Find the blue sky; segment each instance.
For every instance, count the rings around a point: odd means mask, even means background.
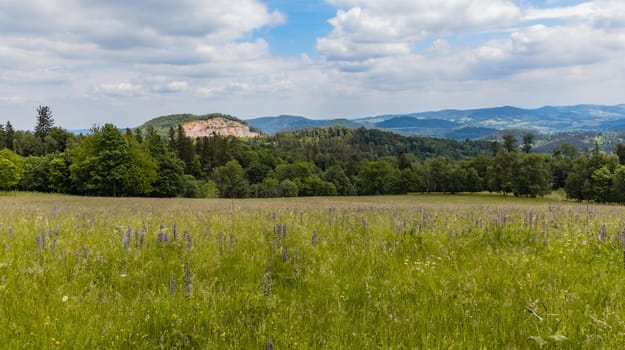
[[[625,104],[625,0],[323,0],[315,1],[293,0],[107,0],[0,0],[0,124],[8,120],[19,129],[32,129],[37,105],[51,106],[57,124],[71,130],[111,122],[121,127],[136,126],[156,116],[177,113],[226,113],[244,118],[284,114],[302,115],[313,118],[353,117],[454,108],[474,108],[507,105],[530,107],[586,103]]]

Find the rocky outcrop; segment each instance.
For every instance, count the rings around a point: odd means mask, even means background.
[[[206,120],[201,120],[184,123],[182,126],[187,136],[194,138],[205,137],[205,136],[209,137],[214,135],[244,137],[250,138],[260,136],[260,134],[250,130],[249,126],[237,121],[231,120],[221,117],[216,117]]]

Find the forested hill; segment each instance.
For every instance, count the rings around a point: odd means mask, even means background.
[[[181,124],[163,136],[153,128],[120,130],[110,123],[94,129],[91,134],[77,136],[53,125],[49,109],[42,107],[35,132],[14,130],[10,123],[0,124],[0,190],[17,190],[105,196],[202,197],[218,195],[227,198],[397,194],[412,192],[442,192],[446,193],[490,191],[521,196],[542,196],[554,189],[564,189],[568,197],[573,199],[625,203],[625,144],[617,143],[612,154],[602,152],[597,139],[591,150],[582,153],[572,144],[563,144],[550,155],[533,153],[535,137],[530,133],[523,134],[521,145],[513,134],[506,134],[498,141],[459,141],[420,137],[408,137],[375,129],[335,127],[242,138],[230,135],[188,136]]]
[[[356,129],[340,127],[331,127],[280,133],[267,139],[275,140],[281,151],[326,154],[330,154],[340,158],[356,153],[365,158],[390,156],[397,157],[406,153],[414,155],[416,159],[423,160],[438,156],[443,156],[457,160],[474,156],[492,154],[492,141],[474,140],[457,141],[447,139],[401,135],[376,129],[368,129],[361,127]]]

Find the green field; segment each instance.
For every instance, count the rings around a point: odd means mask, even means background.
[[[391,349],[622,348],[625,343],[625,274],[621,238],[625,223],[625,207],[598,206],[554,200],[529,200],[491,196],[423,196],[249,200],[118,199],[22,194],[0,196],[0,349],[109,349],[156,348],[241,349],[285,349]]]

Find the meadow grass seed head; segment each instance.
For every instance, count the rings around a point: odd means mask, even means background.
[[[171,296],[175,295],[176,291],[176,285],[175,280],[173,275],[171,275],[168,287],[168,292]]]
[[[265,297],[270,297],[271,293],[271,287],[272,283],[271,276],[271,270],[269,266],[267,266],[263,275],[263,292]]]

